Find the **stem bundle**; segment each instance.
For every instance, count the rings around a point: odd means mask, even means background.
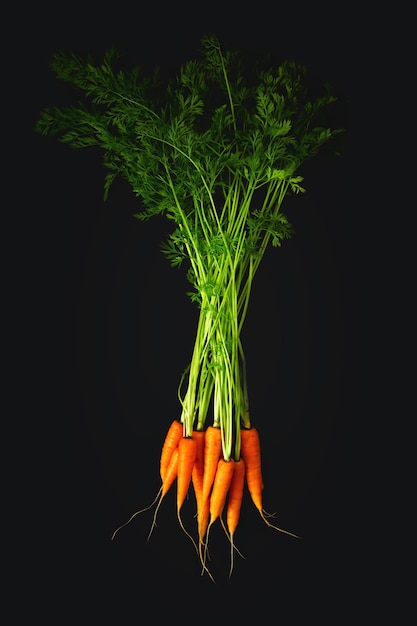
[[[176,225],[162,248],[172,265],[187,264],[189,279],[193,287],[191,298],[199,304],[200,312],[192,356],[181,382],[187,381],[185,392],[180,389],[181,419],[186,437],[207,427],[207,416],[212,407],[212,423],[221,429],[224,460],[240,458],[240,428],[250,426],[245,360],[241,334],[248,308],[253,280],[270,241],[274,247],[292,235],[292,228],[281,209],[285,194],[303,192],[298,171],[302,163],[316,154],[322,146],[343,130],[326,126],[322,113],[336,100],[327,85],[311,94],[303,80],[307,72],[304,66],[287,61],[274,68],[265,65],[262,59],[250,65],[236,52],[224,51],[215,35],[202,38],[202,58],[185,63],[176,77],[163,84],[156,71],[151,77],[142,77],[139,69],[120,70],[120,54],[114,49],[109,50],[101,63],[60,53],[54,55],[51,66],[59,79],[72,83],[86,98],[75,106],[43,110],[34,128],[37,132],[59,136],[60,140],[76,148],[98,146],[104,150],[104,166],[108,171],[105,182],[105,198],[114,179],[119,175],[130,183],[135,194],[141,199],[142,209],[135,216],[144,221],[157,214],[164,214]]]

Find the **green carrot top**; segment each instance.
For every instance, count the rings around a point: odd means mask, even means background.
[[[250,425],[244,356],[240,334],[247,310],[253,279],[269,242],[275,247],[292,235],[292,227],[281,207],[287,192],[303,192],[300,166],[343,131],[326,123],[326,111],[337,100],[327,85],[313,86],[304,66],[288,61],[272,68],[262,61],[248,63],[239,52],[224,51],[216,36],[202,38],[200,58],[184,63],[177,76],[164,82],[157,71],[146,77],[138,68],[123,70],[121,55],[114,49],[108,50],[100,64],[71,54],[56,53],[50,64],[57,77],[72,84],[84,98],[73,106],[45,108],[34,127],[38,133],[53,135],[74,148],[97,146],[102,149],[105,169],[104,194],[106,198],[114,178],[119,176],[127,180],[141,202],[136,217],[142,221],[163,213],[174,226],[161,248],[173,266],[187,262],[187,275],[192,287],[189,296],[200,306],[200,316],[193,354],[188,369],[188,388],[181,400],[186,434],[204,425],[209,406],[213,405],[213,422],[222,428],[224,457],[239,457],[240,425]]]

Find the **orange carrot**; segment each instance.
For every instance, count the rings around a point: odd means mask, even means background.
[[[179,449],[178,447],[173,450],[169,464],[163,481],[161,494],[160,501],[164,497],[171,487],[173,483],[177,477],[178,473],[179,457]]]
[[[229,489],[227,503],[226,522],[230,540],[230,567],[229,578],[231,577],[233,569],[234,543],[234,537],[239,521],[243,496],[246,467],[242,456],[237,462],[236,460],[232,478]]]
[[[262,497],[262,492],[264,487],[261,468],[261,449],[259,435],[257,429],[253,427],[251,429],[241,429],[241,454],[245,462],[246,470],[246,481],[250,495],[263,520],[268,526],[288,535],[299,538],[299,536],[274,525],[267,519],[266,515],[268,515],[263,508]]]
[[[159,498],[158,503],[154,512],[153,520],[148,536],[148,542],[156,524],[156,520],[159,508],[165,496],[171,487],[178,475],[179,453],[179,449],[178,447],[173,450],[169,464],[165,474]]]
[[[222,458],[220,458],[217,465],[217,469],[210,498],[210,522],[209,526],[211,526],[214,522],[221,514],[224,507],[234,471],[235,461],[231,458],[228,462]]]
[[[171,424],[167,432],[162,448],[160,458],[160,474],[163,482],[167,470],[172,453],[178,445],[179,441],[183,434],[183,426],[178,420],[174,420]]]
[[[246,480],[249,492],[253,502],[261,515],[263,515],[262,498],[263,483],[261,465],[261,451],[259,435],[257,429],[253,427],[250,429],[241,429],[241,455],[244,459],[246,470]]]
[[[204,464],[203,487],[201,497],[200,508],[198,518],[198,532],[200,544],[203,540],[209,523],[210,494],[216,473],[218,462],[222,455],[222,444],[220,427],[208,426],[205,432],[204,459]]]
[[[210,514],[210,498],[207,498],[204,502],[202,499],[199,508],[197,517],[198,527],[198,533],[200,546],[202,545],[208,526]]]
[[[209,498],[209,522],[207,528],[207,533],[203,556],[202,549],[202,542],[200,538],[199,549],[200,559],[204,569],[212,577],[206,565],[206,560],[210,529],[214,522],[220,517],[224,507],[232,478],[235,463],[233,459],[226,461],[222,457],[217,461],[215,477],[213,483],[211,494]]]
[[[204,464],[203,492],[202,494],[203,504],[209,498],[210,492],[213,484],[217,469],[218,462],[221,457],[222,451],[221,429],[213,426],[208,426],[205,432]]]
[[[205,431],[193,431],[193,435],[197,442],[197,452],[192,474],[192,483],[193,483],[197,507],[197,522],[199,538],[199,542],[202,542],[205,533],[207,528],[209,516],[209,499],[207,498],[203,507],[203,501],[202,497],[203,491],[204,469]]]
[[[207,566],[206,561],[208,549],[208,533],[210,514],[210,496],[207,499],[201,502],[200,509],[198,513],[198,552],[202,566],[202,574],[206,571],[214,583],[213,577]],[[205,543],[204,539],[207,532],[207,540]]]
[[[179,454],[178,457],[177,493],[177,511],[178,515],[186,497],[192,477],[192,471],[195,463],[197,451],[197,440],[193,437],[182,437],[179,442],[178,449]]]
[[[193,431],[192,436],[196,441],[197,446],[195,463],[192,472],[192,481],[195,493],[196,500],[197,504],[197,514],[199,509],[199,501],[201,499],[203,488],[204,464],[204,457],[205,435],[205,431]]]
[[[235,461],[234,471],[229,489],[227,507],[227,513],[226,520],[229,533],[232,540],[239,522],[244,489],[245,473],[245,463],[242,457],[237,461]]]
[[[156,524],[156,519],[158,511],[164,497],[171,487],[177,477],[178,467],[178,446],[171,451],[170,456],[170,460],[164,472],[164,476],[161,487],[153,501],[149,506],[134,513],[129,519],[129,520],[117,528],[113,533],[111,538],[113,540],[119,530],[128,524],[139,514],[150,509],[155,503],[158,503],[154,512],[153,522],[148,537],[149,539]],[[177,424],[181,424],[178,421]]]
[[[197,440],[192,437],[182,437],[179,442],[178,449],[178,462],[177,485],[177,514],[178,520],[182,529],[191,540],[197,552],[199,551],[194,540],[183,524],[180,513],[181,509],[186,497],[192,478],[192,472],[195,462],[197,451]]]

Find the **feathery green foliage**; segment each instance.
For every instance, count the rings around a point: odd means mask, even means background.
[[[116,176],[126,179],[141,202],[136,218],[144,221],[161,213],[174,223],[172,232],[162,244],[163,252],[174,266],[187,262],[187,275],[193,288],[189,295],[200,306],[200,316],[192,359],[188,369],[188,389],[181,399],[183,420],[188,434],[195,428],[203,428],[210,402],[213,406],[213,422],[222,427],[224,457],[239,456],[239,435],[233,450],[232,433],[238,434],[241,425],[249,426],[249,412],[244,357],[240,334],[247,310],[253,279],[268,244],[278,246],[292,235],[292,228],[281,207],[286,194],[303,192],[300,166],[343,130],[326,125],[326,110],[336,99],[325,84],[317,96],[308,89],[307,68],[293,62],[284,62],[273,69],[258,62],[249,67],[238,52],[223,51],[217,37],[203,37],[200,57],[183,64],[177,76],[163,83],[157,71],[150,76],[142,75],[139,68],[123,70],[120,56],[114,48],[106,53],[101,63],[59,53],[53,57],[51,66],[57,78],[72,84],[84,98],[73,106],[42,110],[35,128],[37,132],[55,137],[75,148],[97,146],[103,150],[103,162],[107,172],[104,186],[105,198]]]

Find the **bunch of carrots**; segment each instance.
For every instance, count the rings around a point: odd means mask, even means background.
[[[240,430],[240,458],[225,460],[222,451],[222,437],[220,428],[210,424],[205,430],[195,430],[190,437],[184,436],[184,428],[180,420],[174,420],[169,427],[162,447],[160,459],[160,475],[162,483],[156,498],[150,506],[137,512],[113,533],[112,540],[118,531],[137,515],[157,503],[149,536],[154,528],[159,507],[176,480],[177,484],[176,500],[177,516],[182,528],[191,539],[197,550],[204,570],[212,577],[206,563],[208,539],[211,526],[220,519],[227,533],[231,545],[230,577],[233,569],[234,537],[239,523],[245,483],[251,498],[261,517],[267,525],[293,537],[299,536],[273,525],[267,518],[267,514],[263,508],[262,493],[264,487],[261,464],[261,448],[258,430],[254,427]],[[198,539],[197,544],[184,527],[181,518],[181,510],[191,485],[194,491],[197,508],[197,527]],[[223,514],[225,510],[226,521],[224,526]]]
[[[156,505],[151,533],[162,501],[176,480],[178,518],[181,524],[181,509],[191,484],[194,490],[197,504],[197,550],[205,572],[209,528],[220,518],[230,540],[232,557],[245,482],[250,495],[263,520],[274,529],[262,506],[262,480],[259,435],[250,420],[245,358],[241,335],[251,296],[254,279],[268,245],[279,247],[294,231],[281,206],[288,193],[304,193],[300,166],[343,130],[327,125],[325,112],[336,100],[327,84],[320,90],[310,90],[306,67],[289,61],[270,68],[268,59],[256,59],[251,68],[238,51],[225,51],[215,35],[202,37],[200,56],[182,65],[177,75],[164,82],[157,71],[146,77],[139,68],[124,68],[120,52],[111,48],[100,63],[71,54],[56,53],[50,65],[59,79],[72,84],[85,99],[71,106],[44,108],[35,126],[37,133],[55,136],[73,148],[99,147],[103,152],[103,163],[107,171],[104,187],[105,197],[117,176],[129,182],[136,197],[140,198],[140,209],[134,216],[142,221],[164,214],[173,226],[161,249],[174,268],[184,263],[192,290],[188,295],[200,310],[192,355],[179,386],[181,414],[169,429],[161,453],[161,487],[154,501],[146,510]]]

